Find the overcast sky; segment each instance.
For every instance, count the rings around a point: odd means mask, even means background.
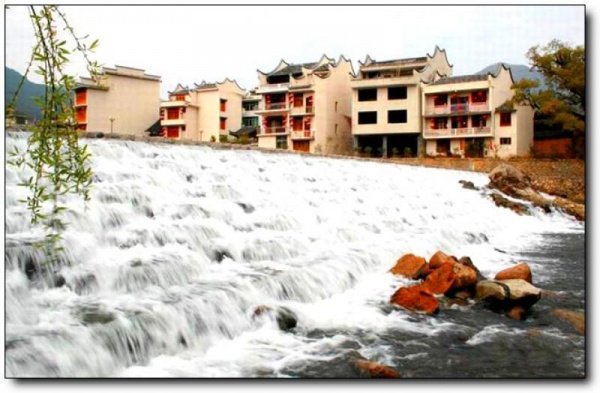
[[[556,38],[574,45],[583,45],[585,38],[585,10],[583,6],[403,6],[287,6],[283,7],[233,6],[61,6],[78,34],[99,39],[100,45],[93,58],[107,66],[122,65],[145,69],[147,73],[162,76],[162,98],[180,82],[186,84],[234,79],[244,88],[254,88],[257,84],[256,70],[269,71],[276,67],[281,58],[294,63],[317,61],[323,53],[338,60],[341,54],[352,60],[354,67],[368,55],[377,60],[422,56],[432,54],[436,45],[446,50],[450,63],[454,65],[454,75],[474,73],[491,64],[500,61],[515,64],[529,64],[525,55],[529,48]],[[31,24],[25,6],[15,6],[6,11],[6,66],[23,73],[29,58],[33,40]],[[83,59],[76,57],[70,71],[79,75],[86,75]]]

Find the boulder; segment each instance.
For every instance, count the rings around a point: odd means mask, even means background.
[[[462,188],[467,189],[474,190],[478,190],[478,189],[474,184],[474,183],[470,181],[460,180],[459,179],[459,183],[462,184]]]
[[[365,360],[356,360],[354,364],[357,370],[368,375],[373,378],[400,378],[400,374],[392,368],[378,363],[372,362]]]
[[[455,279],[454,266],[454,262],[446,262],[441,266],[428,275],[423,285],[426,289],[435,294],[443,294],[450,290],[453,286]]]
[[[521,321],[525,319],[526,311],[523,307],[519,306],[517,306],[508,310],[505,314],[508,317],[515,320]]]
[[[468,256],[462,256],[458,261],[458,263],[464,266],[466,266],[474,270],[477,276],[477,281],[486,280],[485,276],[483,276],[483,275]]]
[[[258,317],[267,314],[274,316],[280,330],[285,331],[289,331],[297,326],[297,317],[292,311],[285,307],[280,307],[274,308],[264,305],[256,307],[253,313],[254,317]]]
[[[509,195],[514,195],[514,189],[524,189],[531,188],[531,179],[516,168],[507,164],[501,164],[493,169],[488,176],[490,180],[490,187],[495,188]]]
[[[401,275],[407,278],[412,279],[416,279],[420,277],[422,271],[425,267],[427,263],[425,259],[421,257],[416,256],[413,254],[407,254],[399,258],[395,265],[390,271],[392,273],[396,275]]]
[[[430,267],[429,264],[427,264],[421,269],[419,279],[426,279],[426,277],[433,271]]]
[[[508,199],[496,193],[491,193],[491,197],[495,204],[499,207],[504,207],[512,210],[516,213],[520,215],[530,215],[528,207],[524,204],[508,200]]]
[[[455,260],[453,257],[449,256],[443,252],[441,251],[437,251],[436,253],[432,255],[429,261],[429,265],[430,269],[434,270],[437,269],[445,263],[448,262],[454,262]]]
[[[521,263],[511,267],[503,270],[497,273],[494,279],[496,280],[519,279],[525,280],[529,283],[532,283],[532,275],[530,267],[527,263]]]
[[[580,312],[567,310],[563,309],[556,309],[551,312],[551,316],[552,315],[564,320],[572,325],[580,334],[585,335],[585,318],[584,314]]]
[[[474,286],[477,282],[477,273],[471,268],[467,266],[463,265],[459,263],[453,263],[453,270],[455,278],[453,283],[451,289],[458,291]]]
[[[509,310],[514,307],[520,306],[527,310],[541,298],[541,290],[524,280],[520,279],[510,279],[506,280],[487,280],[478,282],[476,288],[476,299],[485,301],[492,307],[504,310]]]
[[[390,299],[391,303],[398,305],[409,310],[423,312],[430,315],[438,312],[439,308],[439,303],[432,293],[421,285],[409,287],[401,287],[394,293]]]

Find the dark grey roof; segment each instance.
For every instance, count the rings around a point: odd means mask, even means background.
[[[433,85],[437,85],[457,83],[468,82],[483,81],[487,80],[488,74],[482,75],[473,74],[473,75],[454,76],[450,77],[444,77],[431,84]]]
[[[406,65],[414,63],[418,63],[425,62],[427,61],[427,57],[417,57],[413,58],[409,58],[399,59],[380,61],[376,61],[374,60],[366,67],[376,65],[380,66],[397,64]]]
[[[203,81],[201,84],[195,84],[196,89],[200,89],[215,88],[217,87],[217,84],[215,83],[207,83]]]
[[[292,64],[291,64],[278,71],[276,71],[270,74],[267,75],[270,76],[277,76],[288,75],[293,74],[291,75],[303,73],[302,72],[302,67],[311,69],[315,67],[318,63],[316,62],[310,62],[312,63]]]
[[[243,127],[236,131],[230,131],[229,134],[234,136],[237,137],[244,135],[248,135],[250,137],[255,137],[258,132],[258,127],[250,126],[243,126]]]

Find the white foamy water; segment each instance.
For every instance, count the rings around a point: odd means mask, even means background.
[[[410,252],[427,258],[439,249],[457,256],[468,255],[486,276],[516,262],[514,253],[543,241],[541,233],[583,232],[583,225],[558,211],[548,215],[535,210],[533,216],[519,216],[506,209],[497,208],[484,191],[464,190],[458,182],[461,178],[482,187],[488,182],[484,174],[337,159],[120,141],[87,140],[93,155],[94,182],[91,202],[87,205],[69,196],[68,227],[64,235],[65,255],[57,266],[44,265],[43,254],[30,245],[41,233],[30,227],[25,207],[17,202],[27,194],[17,183],[31,175],[6,167],[6,375],[10,377],[231,377],[289,376],[289,370],[304,362],[327,361],[348,350],[349,337],[359,335],[367,340],[390,331],[404,331],[412,337],[429,337],[457,328],[444,320],[418,317],[387,305],[390,296],[405,280],[386,273],[399,256]],[[293,332],[282,332],[271,315],[254,316],[256,306],[286,307],[297,316],[298,325]],[[358,344],[357,353],[389,364],[385,346]],[[21,134],[7,137],[7,152],[16,144],[23,150],[26,141]],[[484,341],[496,330],[492,327],[471,338],[470,346]],[[60,274],[67,284],[56,288],[51,281]],[[417,354],[406,354],[406,358],[427,357],[427,347]],[[34,266],[37,273],[28,278],[25,273]],[[540,265],[539,274],[552,274]]]

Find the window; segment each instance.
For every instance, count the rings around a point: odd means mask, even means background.
[[[301,131],[302,129],[303,121],[302,117],[292,117],[293,121],[293,130],[296,131]]]
[[[293,98],[293,103],[294,107],[302,107],[303,105],[303,94],[301,93],[294,93]]]
[[[446,129],[447,127],[447,118],[445,117],[441,117],[443,118],[436,118],[434,121],[434,129]]]
[[[507,138],[500,138],[500,145],[511,145],[511,138],[509,137],[505,137]]]
[[[358,124],[376,124],[377,122],[377,112],[375,111],[372,111],[368,112],[359,112],[358,115]]]
[[[222,99],[220,101],[220,110],[221,112],[225,112],[226,111],[227,101],[228,100]]]
[[[220,118],[220,130],[226,130],[226,120],[228,119],[224,118]]]
[[[388,123],[392,124],[403,123],[407,123],[407,110],[390,110],[392,111],[388,111]]]
[[[167,111],[167,119],[171,119],[169,120],[175,119],[179,119],[179,108],[168,108]]]
[[[475,127],[485,127],[487,126],[486,117],[485,115],[474,115],[472,118],[472,126]]]
[[[283,135],[284,136],[276,136],[276,148],[279,149],[287,149],[287,136]]]
[[[388,100],[392,100],[405,99],[407,98],[407,90],[406,86],[401,86],[399,87],[392,87],[388,88]]]
[[[184,101],[185,99],[185,95],[175,95],[175,101]]]
[[[76,119],[78,123],[85,123],[87,119],[87,112],[86,107],[78,107],[80,108],[76,108]]]
[[[500,126],[511,126],[511,117],[512,113],[508,112],[506,113],[501,113],[500,116]]]
[[[166,134],[167,138],[179,138],[179,127],[167,127]]]
[[[242,119],[242,125],[248,127],[257,127],[259,124],[258,117],[247,117]]]
[[[446,106],[447,104],[447,95],[445,94],[441,94],[443,95],[437,95],[433,97],[434,99],[434,106]]]
[[[76,91],[76,105],[85,105],[87,102],[87,89],[81,89]]]
[[[476,91],[471,93],[471,102],[474,103],[485,103],[487,100],[487,92],[483,90],[479,90],[481,91]]]
[[[467,128],[467,118],[465,117],[452,117],[451,122],[451,128],[455,129],[458,128]]]
[[[358,90],[358,101],[376,101],[377,99],[377,89],[360,89],[362,90]]]

